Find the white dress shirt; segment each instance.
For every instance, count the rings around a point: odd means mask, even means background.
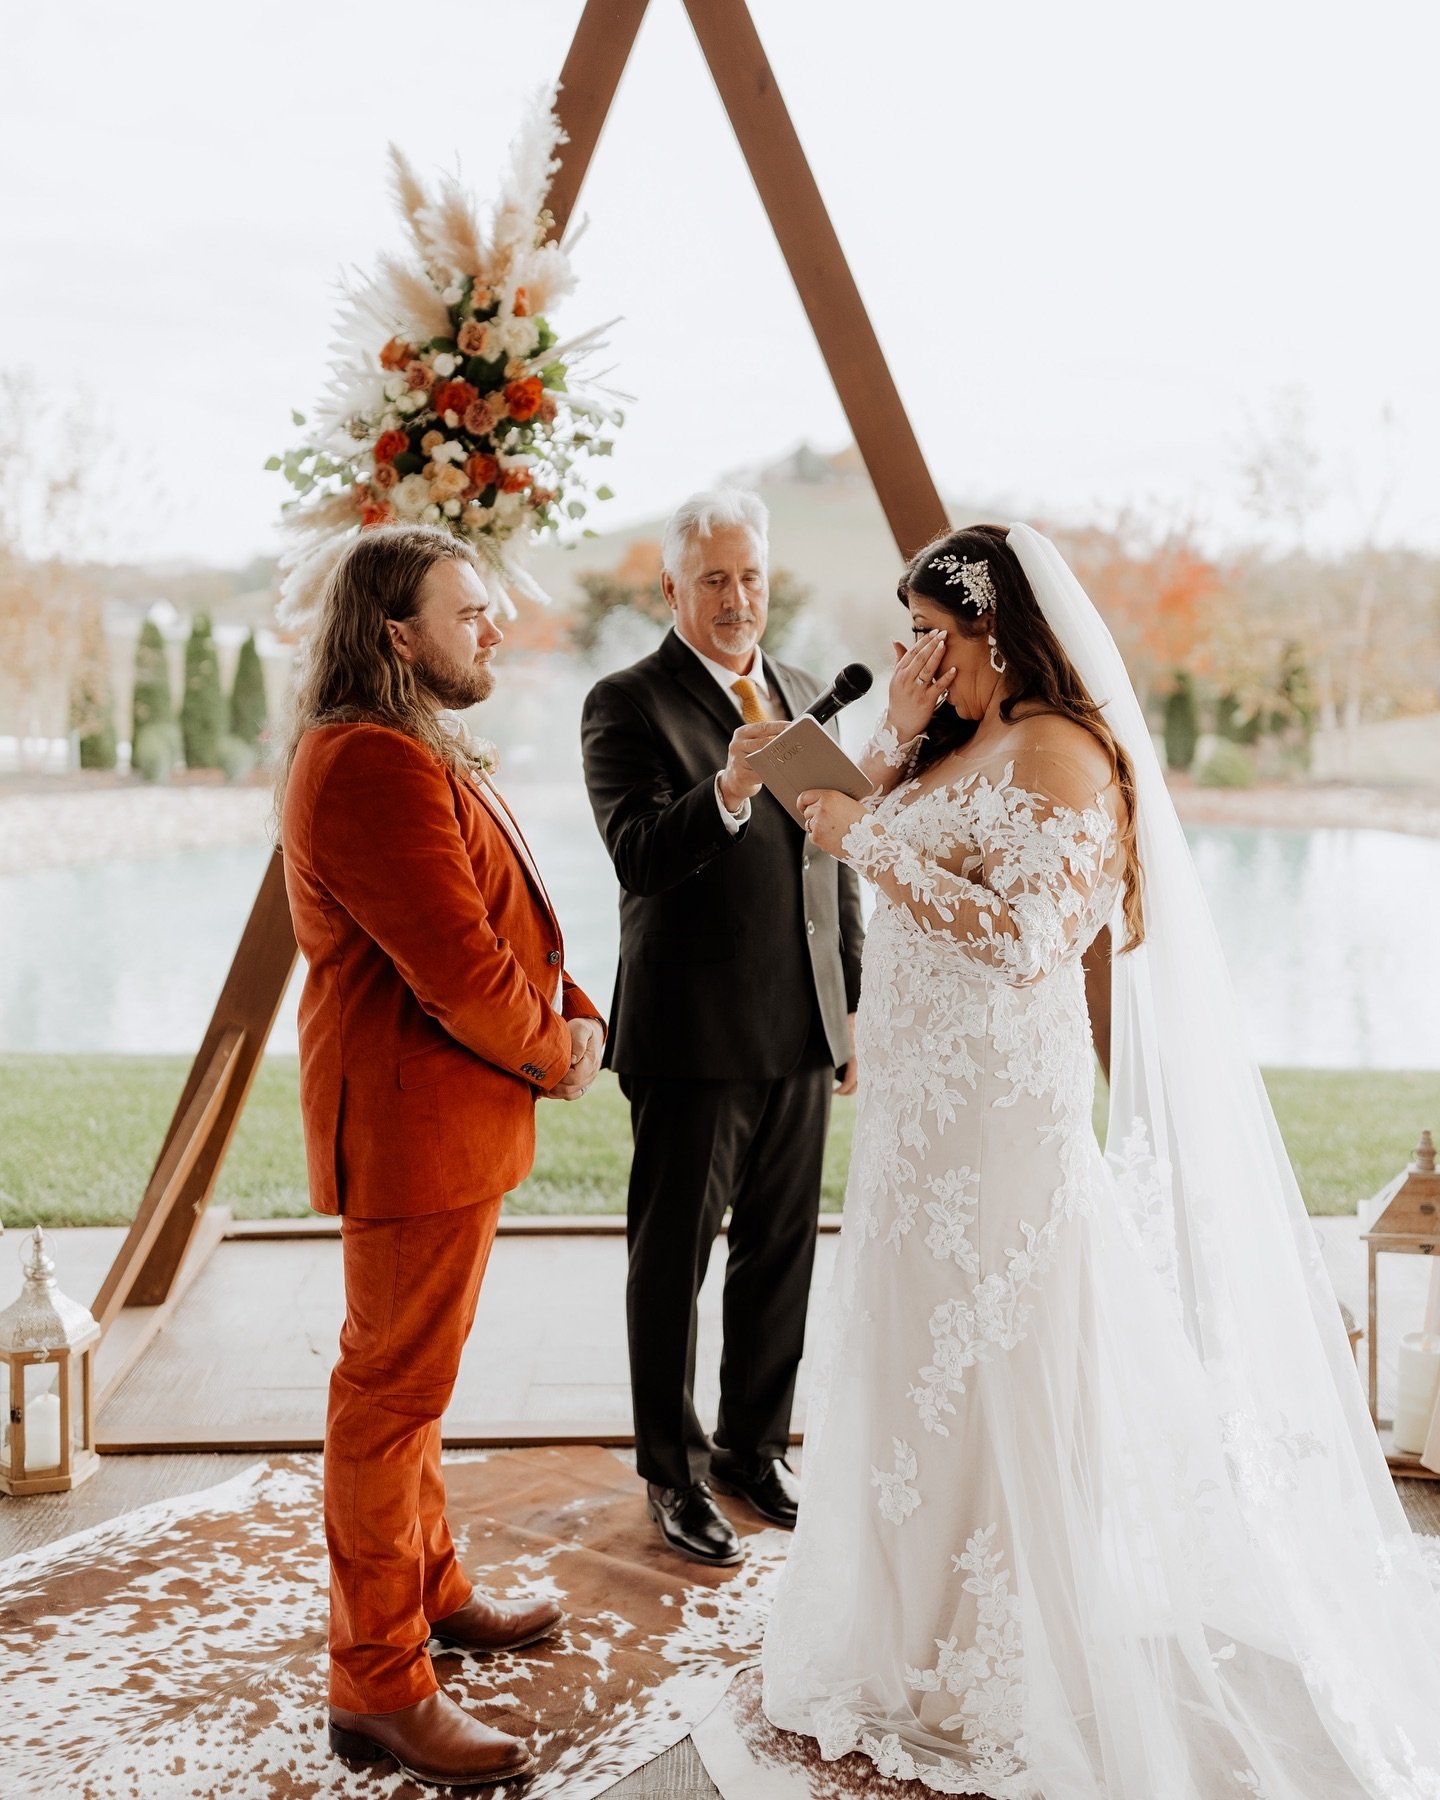
[[[733,692],[733,683],[742,679],[750,681],[773,716],[776,710],[765,668],[763,655],[758,643],[754,650],[750,669],[741,675],[713,660],[700,651],[676,628],[676,636],[724,691],[739,717],[744,718],[739,696]],[[720,792],[720,774],[716,774],[714,786],[717,804],[725,829],[735,836],[751,816],[751,802],[747,797],[738,812],[731,813]]]

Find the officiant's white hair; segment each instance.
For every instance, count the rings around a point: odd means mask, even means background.
[[[763,552],[768,555],[768,509],[758,495],[747,490],[727,486],[697,492],[685,500],[667,520],[662,539],[662,564],[672,577],[678,573],[685,547],[692,538],[708,536],[719,526],[744,526],[754,533]]]

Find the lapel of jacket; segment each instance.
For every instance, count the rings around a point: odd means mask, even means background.
[[[792,722],[799,717],[803,708],[790,676],[776,661],[767,657],[765,661],[765,667],[771,683],[783,703],[783,708]]]
[[[706,709],[729,737],[741,721],[736,706],[724,696],[716,680],[672,630],[662,642],[658,654],[662,663],[682,687]],[[796,719],[803,708],[790,674],[771,658],[766,657],[765,666],[768,679],[790,720]]]
[[[741,723],[740,713],[734,703],[723,694],[716,680],[672,630],[662,642],[658,654],[662,663],[676,681],[714,720],[728,740]]]
[[[519,860],[535,895],[549,915],[558,939],[560,932],[558,917],[533,856],[514,816],[488,775],[478,770],[472,774],[472,787],[509,841]]]

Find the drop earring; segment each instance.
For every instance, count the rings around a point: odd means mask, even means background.
[[[1003,674],[1008,666],[1005,659],[999,655],[995,635],[992,633],[988,634],[989,656],[990,665],[997,674]]]

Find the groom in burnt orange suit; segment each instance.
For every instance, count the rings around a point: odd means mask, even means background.
[[[446,532],[420,525],[368,530],[349,546],[329,582],[303,669],[280,807],[287,886],[298,941],[309,966],[300,1009],[301,1094],[312,1206],[341,1215],[346,1315],[331,1385],[325,1449],[325,1518],[331,1570],[330,1743],[341,1756],[370,1763],[389,1756],[420,1780],[459,1787],[509,1780],[534,1768],[528,1745],[475,1719],[440,1691],[426,1646],[431,1637],[472,1650],[511,1650],[554,1632],[563,1617],[552,1601],[504,1602],[478,1593],[460,1568],[445,1516],[440,1425],[472,1322],[503,1195],[533,1164],[536,1096],[578,1099],[596,1075],[605,1031],[594,1006],[564,973],[560,928],[519,828],[446,710],[468,708],[492,692],[491,656],[502,638],[470,550]]]

